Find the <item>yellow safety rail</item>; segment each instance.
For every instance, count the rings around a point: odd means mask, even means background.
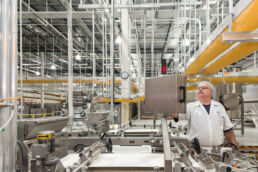
[[[35,118],[37,116],[43,116],[41,117],[46,118],[48,116],[52,116],[55,114],[53,113],[41,113],[37,114],[25,114],[21,115],[24,117],[28,117]],[[19,117],[21,114],[18,114]]]

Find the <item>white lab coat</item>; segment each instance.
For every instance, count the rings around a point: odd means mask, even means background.
[[[210,113],[208,114],[206,110],[200,102],[201,101],[191,102],[193,103],[188,103],[187,106],[186,111],[187,109],[186,115],[179,115],[179,120],[183,119],[183,118],[188,120],[188,127],[189,141],[190,141],[196,137],[198,138],[201,146],[218,146],[224,143],[224,131],[229,129],[233,127],[233,125],[230,120],[222,104],[216,101],[212,100],[211,102]]]

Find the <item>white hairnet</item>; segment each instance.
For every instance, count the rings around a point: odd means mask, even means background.
[[[215,96],[216,91],[215,88],[210,82],[207,81],[204,81],[200,82],[197,86],[197,87],[202,84],[207,84],[213,92],[211,97],[214,98]]]

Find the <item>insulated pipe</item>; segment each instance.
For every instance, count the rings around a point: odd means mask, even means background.
[[[72,33],[72,0],[70,0],[70,5],[66,7],[68,12],[67,17],[68,37],[68,101],[69,115],[72,121],[73,119],[73,50]]]
[[[154,24],[155,20],[153,15],[152,22],[152,32],[151,41],[152,39],[151,44],[151,77],[154,77],[154,28],[155,28]]]
[[[19,24],[20,28],[19,27],[20,31],[20,79],[21,77],[20,87],[21,91],[20,92],[21,99],[20,100],[20,115],[21,113],[20,118],[21,120],[23,117],[22,113],[23,115],[23,80],[22,82],[23,78],[22,80],[23,76],[23,45],[22,34],[23,36],[22,27],[22,6],[23,0],[20,0],[19,2],[20,16],[19,20],[20,22],[20,26]]]
[[[8,163],[10,163],[10,166],[9,171],[15,171],[15,165],[16,153],[17,133],[17,82],[17,0],[10,0],[10,14],[11,12],[10,21],[10,32],[11,30],[10,37],[11,37],[9,49],[10,57],[9,55],[10,61],[9,65],[10,91],[10,99],[11,97],[10,103],[14,105],[12,107],[10,116],[11,120],[9,126],[9,135],[8,144],[10,152],[9,151],[9,156]]]
[[[93,43],[92,47],[93,55],[93,60],[92,58],[93,62],[93,86],[92,84],[93,90],[93,96],[96,94],[94,93],[95,91],[94,81],[96,76],[96,68],[95,53],[95,12],[93,9],[92,14],[92,38],[93,40],[92,45]]]
[[[144,78],[146,78],[146,66],[147,68],[146,63],[146,9],[144,12],[144,20],[143,18],[144,22],[144,29],[145,27],[144,32]]]
[[[231,46],[233,44],[222,42],[222,35],[224,32],[228,32],[228,27],[222,31],[209,45],[205,50],[201,52],[199,56],[189,65],[188,66],[186,70],[186,74],[195,74],[201,71],[202,68],[211,61]],[[258,9],[258,0],[253,0],[235,19],[232,24],[232,30],[235,31],[252,31],[256,29],[258,25],[258,20],[254,17],[252,16],[256,16]]]
[[[44,77],[44,68],[45,60],[45,56],[44,52],[40,52],[41,66],[41,76]],[[42,84],[41,91],[41,108],[44,109],[44,84]]]
[[[104,14],[103,12],[102,21],[102,34],[103,32],[102,37],[102,59],[103,57],[102,62],[102,70],[103,74],[102,77],[104,78],[105,77],[104,74],[105,74],[104,65],[105,51],[105,46],[104,48],[105,44],[104,43],[105,39],[104,34],[105,30],[104,23]],[[102,89],[102,93],[104,93],[104,83],[103,81]],[[104,79],[103,80],[104,82]]]
[[[17,85],[16,81],[17,75],[17,0],[2,0],[0,3],[0,32],[1,36],[0,43],[0,58],[1,56],[0,65],[0,100],[5,104],[9,104],[8,106],[0,107],[0,150],[1,154],[0,163],[0,171],[16,171],[15,167],[16,151],[15,152],[17,138],[16,135],[17,126],[16,121],[16,90]]]
[[[257,51],[255,51],[254,54],[254,70],[256,70],[256,61]]]

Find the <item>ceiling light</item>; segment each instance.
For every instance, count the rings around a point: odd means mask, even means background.
[[[69,63],[67,61],[63,59],[59,59],[60,61],[64,63]]]
[[[189,61],[189,62],[193,62],[194,60],[194,58],[190,58]]]
[[[178,57],[174,57],[174,62],[178,62],[179,60],[179,58]]]
[[[117,44],[121,44],[122,43],[122,39],[120,35],[119,34],[116,38],[115,43]]]
[[[35,73],[38,77],[40,74],[40,72],[36,71]]]
[[[172,54],[164,54],[163,57],[163,59],[172,59]]]
[[[76,56],[76,60],[79,61],[81,60],[81,58],[80,54],[77,54]]]
[[[52,63],[51,68],[52,70],[56,70],[56,66],[53,64]]]
[[[169,43],[171,45],[169,46],[176,47],[178,44],[178,39],[171,39]]]
[[[185,46],[189,46],[190,44],[190,43],[189,39],[185,39],[183,42],[184,47]]]

